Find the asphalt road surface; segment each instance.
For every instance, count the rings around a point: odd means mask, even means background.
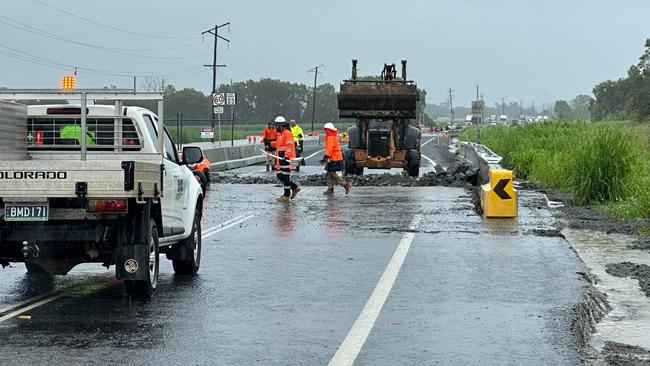
[[[292,204],[279,204],[273,199],[282,189],[271,185],[213,185],[206,199],[202,264],[199,275],[193,278],[175,277],[168,261],[163,256],[158,292],[150,302],[128,298],[121,283],[113,279],[113,268],[106,270],[96,265],[84,265],[53,281],[27,276],[21,264],[0,271],[0,363],[12,365],[94,364],[99,365],[253,365],[347,365],[575,365],[581,363],[570,332],[571,307],[580,300],[582,281],[576,273],[584,269],[564,239],[538,234],[549,228],[553,220],[535,193],[522,192],[518,220],[487,220],[475,214],[469,193],[463,189],[438,187],[403,188],[391,187],[356,187],[348,198],[338,191],[334,199],[323,198],[320,187],[306,188]],[[25,310],[24,300],[35,302]]]

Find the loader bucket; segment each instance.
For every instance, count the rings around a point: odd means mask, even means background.
[[[380,81],[374,82],[353,82],[347,81],[341,85],[341,90],[338,96],[338,101],[339,117],[344,118],[373,117],[392,116],[400,116],[406,118],[415,118],[415,113],[418,99],[417,86],[401,82],[384,82]]]

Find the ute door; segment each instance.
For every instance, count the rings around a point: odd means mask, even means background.
[[[184,227],[181,218],[182,210],[177,202],[182,202],[187,183],[183,181],[182,176],[179,172],[181,168],[175,148],[166,130],[163,130],[163,146],[164,150],[163,159],[163,196],[161,200],[161,209],[163,229],[163,236],[168,236],[180,234],[184,233]],[[158,121],[156,116],[143,113],[143,117],[150,131],[155,133],[156,137],[158,133],[154,120]]]

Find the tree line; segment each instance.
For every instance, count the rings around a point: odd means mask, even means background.
[[[325,122],[340,122],[338,117],[337,90],[334,85],[327,83],[316,86],[316,109],[313,113],[313,88],[304,84],[272,79],[264,78],[259,80],[249,80],[236,82],[232,85],[219,85],[218,92],[228,92],[233,91],[237,93],[237,104],[235,110],[237,123],[263,123],[273,120],[276,116],[281,115],[288,119],[294,119],[305,124],[311,122],[313,114],[316,125],[321,125]],[[199,119],[210,119],[212,115],[212,96],[192,88],[178,90],[172,85],[166,85],[164,91],[165,113],[168,119],[174,119],[177,113],[183,113],[184,120]],[[423,111],[426,104],[426,90],[420,90],[420,99],[418,109]],[[223,118],[230,118],[229,110],[227,106]]]
[[[615,80],[607,80],[596,85],[593,90],[595,98],[590,105],[591,116],[595,120],[614,119],[622,119],[640,121],[646,121],[650,120],[650,39],[646,39],[643,52],[637,64],[629,67],[626,77]]]

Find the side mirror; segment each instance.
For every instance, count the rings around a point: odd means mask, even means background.
[[[203,153],[200,147],[187,146],[189,147],[183,147],[182,156],[182,163],[186,165],[195,164],[200,163],[203,159]]]

